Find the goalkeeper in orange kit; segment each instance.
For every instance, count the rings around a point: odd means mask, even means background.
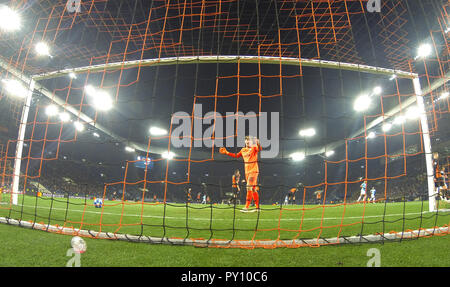
[[[248,212],[248,209],[252,200],[255,202],[256,211],[257,209],[259,212],[259,206],[258,181],[259,170],[258,161],[258,152],[261,151],[261,147],[259,143],[259,140],[255,138],[253,141],[248,135],[245,139],[245,146],[237,154],[228,152],[224,147],[220,148],[219,151],[220,153],[236,158],[242,157],[244,160],[245,173],[247,188],[246,204],[244,209],[240,210],[243,212]]]

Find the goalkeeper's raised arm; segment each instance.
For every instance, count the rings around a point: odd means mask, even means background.
[[[225,147],[221,147],[219,150],[220,153],[223,154],[227,155],[231,157],[238,158],[242,157],[242,155],[241,151],[238,153],[231,153],[227,151]]]

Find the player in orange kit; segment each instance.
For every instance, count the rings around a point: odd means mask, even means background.
[[[243,157],[244,161],[246,182],[247,186],[247,190],[246,203],[245,208],[240,211],[244,212],[248,212],[248,209],[252,200],[252,198],[255,203],[256,210],[253,211],[259,210],[259,206],[258,181],[259,170],[258,161],[258,152],[261,151],[261,147],[259,143],[259,140],[255,138],[254,141],[248,136],[245,139],[245,147],[242,148],[240,152],[236,154],[228,152],[224,147],[220,148],[219,153],[227,155],[236,158]]]

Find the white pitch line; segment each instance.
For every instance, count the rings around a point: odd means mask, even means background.
[[[422,211],[424,212],[394,214],[378,215],[368,215],[364,216],[364,219],[371,218],[389,217],[393,217],[415,215],[430,213],[429,211]],[[311,221],[334,220],[342,220],[342,217],[314,217],[312,218],[303,218],[303,221]],[[98,211],[82,210],[74,209],[70,209],[69,212],[75,212],[97,214],[102,214],[102,212]],[[210,218],[189,217],[189,220],[206,221],[210,221]],[[143,219],[144,218],[153,218],[160,219],[164,218],[164,216],[148,215],[142,215]],[[186,217],[179,217],[165,216],[166,220],[167,219],[182,220],[186,220]],[[281,218],[281,221],[300,221],[302,218]],[[236,216],[235,221],[255,221],[255,218],[252,219],[238,218]],[[214,221],[232,221],[232,219],[220,218],[213,218]],[[123,214],[123,216],[132,217],[140,217],[141,215],[137,214]],[[103,212],[104,215],[110,215],[121,216],[121,214],[108,212]],[[275,221],[279,219],[277,219],[259,218],[259,221]],[[362,219],[362,217],[344,217],[344,221],[346,219]],[[66,209],[54,207],[51,209],[55,210],[66,211]],[[439,212],[449,212],[450,209],[442,209],[444,210],[439,210]],[[49,209],[46,207],[37,206],[37,208],[44,209]],[[22,205],[25,207],[29,207],[33,208],[36,206]],[[266,211],[262,210],[261,212],[262,214]],[[1,204],[7,204],[5,203],[0,203]]]

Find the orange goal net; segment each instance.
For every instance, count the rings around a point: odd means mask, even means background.
[[[94,0],[42,1],[12,0],[0,6],[0,15],[8,15],[8,21],[0,21],[0,222],[71,235],[144,242],[219,247],[257,248],[295,247],[412,239],[449,233],[450,195],[448,191],[449,147],[449,67],[450,3],[438,0],[296,0],[162,0],[144,1]]]

